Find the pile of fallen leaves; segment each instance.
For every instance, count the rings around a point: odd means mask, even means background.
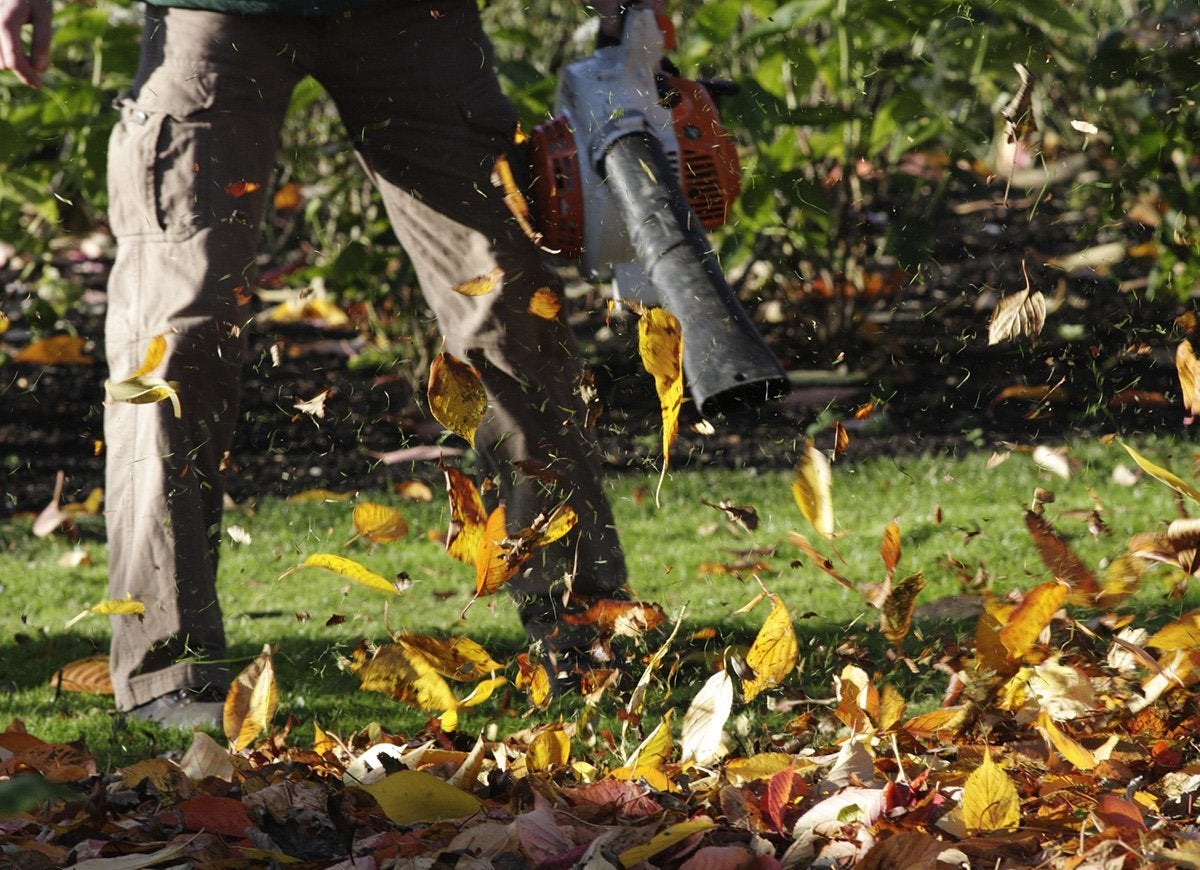
[[[1200,680],[1200,611],[1187,613],[1151,634],[1110,609],[1137,589],[1150,566],[1166,562],[1186,577],[1200,568],[1198,520],[1177,520],[1162,533],[1140,535],[1099,575],[1079,559],[1043,512],[1052,494],[1039,490],[1025,520],[1034,544],[1056,579],[1002,597],[985,593],[972,640],[912,660],[903,648],[923,581],[919,573],[897,579],[902,535],[891,523],[879,550],[887,573],[883,584],[855,585],[797,533],[792,540],[824,570],[879,610],[879,629],[893,647],[875,674],[849,663],[834,677],[828,699],[807,698],[794,686],[799,645],[785,601],[765,588],[744,609],[770,604],[753,644],[706,660],[708,675],[678,718],[659,696],[679,675],[692,643],[653,604],[598,602],[582,620],[604,625],[607,656],[618,641],[631,667],[577,672],[578,688],[554,703],[552,694],[563,675],[534,654],[519,656],[512,686],[499,663],[470,638],[395,633],[388,644],[358,650],[343,664],[369,689],[439,714],[416,739],[387,733],[377,725],[341,738],[316,726],[311,747],[292,741],[295,720],[273,727],[277,690],[269,646],[237,677],[224,708],[225,745],[198,731],[180,759],[150,758],[112,772],[100,772],[84,745],[45,744],[14,721],[0,737],[0,851],[11,866],[105,868],[172,866],[679,868],[1060,866],[1069,868],[1200,867],[1200,765],[1194,743],[1200,720],[1190,689]],[[457,712],[485,701],[501,688],[546,719],[549,708],[563,716],[510,734],[462,732]],[[794,482],[797,503],[819,532],[826,526],[828,476],[811,453],[800,462]],[[912,712],[889,672],[900,668],[945,674],[941,706]],[[1130,450],[1142,470],[1200,504],[1200,491]],[[750,727],[738,704],[772,709],[779,728]],[[485,579],[505,560],[492,541],[478,568]],[[599,711],[615,698],[620,725],[605,726]],[[397,529],[392,519],[369,510],[370,529]],[[362,565],[314,564],[355,577]],[[742,505],[735,514],[750,523],[753,509]],[[462,698],[450,685],[476,683]]]

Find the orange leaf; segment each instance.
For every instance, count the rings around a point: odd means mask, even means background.
[[[841,421],[835,421],[834,428],[834,446],[833,457],[835,461],[843,455],[848,448],[850,442],[850,438],[848,433]]]
[[[1184,340],[1177,348],[1175,360],[1178,377],[1181,385],[1183,403],[1189,414],[1194,415],[1200,414],[1200,362],[1197,358],[1190,341]]]
[[[501,268],[495,267],[487,273],[470,279],[457,285],[453,289],[460,294],[473,297],[485,295],[497,289],[501,285],[505,273]]]
[[[908,720],[902,725],[902,729],[915,737],[942,740],[948,735],[957,734],[967,720],[967,711],[961,707],[950,707],[936,710],[916,716]]]
[[[889,578],[893,576],[902,552],[901,546],[900,531],[898,524],[894,520],[888,524],[885,530],[880,551],[880,555],[884,562],[886,571]]]
[[[13,362],[34,365],[48,366],[63,365],[91,366],[96,361],[83,351],[88,342],[83,337],[66,335],[61,335],[38,340],[19,351],[13,357]]]
[[[634,602],[614,599],[600,599],[592,604],[583,614],[564,613],[561,618],[570,624],[592,626],[602,635],[638,637],[643,633],[656,627],[666,620],[665,611],[658,604]]]
[[[516,658],[518,672],[515,682],[517,688],[528,693],[535,708],[539,710],[544,709],[549,703],[552,697],[552,689],[549,675],[545,667],[540,663],[530,659],[528,653],[519,653]]]
[[[1149,638],[1145,645],[1167,652],[1200,650],[1200,610],[1193,610],[1174,620],[1166,625]]]
[[[884,634],[895,646],[899,647],[910,628],[917,597],[926,584],[922,572],[916,572],[894,584],[883,604],[881,618],[881,629]]]
[[[228,183],[224,188],[225,193],[235,198],[239,198],[256,191],[262,187],[261,183],[255,182],[249,182],[244,180]]]
[[[505,511],[503,505],[494,509],[489,516],[483,531],[481,543],[475,559],[476,575],[476,598],[493,594],[514,576],[528,556],[514,564],[510,559],[510,548],[505,544],[507,537]]]
[[[1096,759],[1091,752],[1069,735],[1062,731],[1043,709],[1038,715],[1036,721],[1036,726],[1042,733],[1047,740],[1063,757],[1069,763],[1080,770],[1089,771],[1094,769],[1097,763]]]
[[[101,695],[112,695],[114,691],[110,676],[108,655],[96,655],[72,662],[55,673],[50,684],[58,690]]]
[[[292,211],[300,207],[303,202],[303,196],[300,186],[294,182],[288,182],[276,190],[273,199],[274,209],[279,212]]]
[[[474,445],[475,433],[487,409],[487,397],[476,369],[448,353],[441,353],[434,360],[430,369],[427,396],[432,415],[445,427]]]
[[[1037,586],[1027,592],[999,633],[1001,642],[1013,661],[1021,659],[1031,648],[1039,635],[1050,623],[1053,615],[1065,604],[1069,589],[1064,583],[1052,582]]]
[[[660,491],[669,463],[670,448],[677,436],[683,395],[683,378],[682,367],[683,339],[680,323],[674,315],[662,308],[650,308],[643,313],[639,321],[639,350],[645,370],[654,377],[662,418],[663,467],[659,482]]]
[[[556,293],[548,288],[539,288],[531,298],[528,309],[531,314],[547,320],[553,320],[558,317],[561,310],[561,301]]]

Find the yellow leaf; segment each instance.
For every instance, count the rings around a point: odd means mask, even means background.
[[[906,702],[899,690],[889,683],[884,685],[880,693],[880,709],[876,724],[878,729],[885,732],[891,729],[901,721],[906,709]]]
[[[423,482],[415,480],[409,480],[397,484],[393,487],[396,493],[412,501],[428,503],[433,502],[433,493],[429,486]]]
[[[822,536],[828,539],[832,536],[834,523],[832,499],[832,477],[830,465],[826,457],[809,440],[798,462],[792,482],[792,494],[803,515]]]
[[[234,680],[225,701],[223,720],[224,731],[233,751],[240,751],[250,746],[257,737],[268,728],[276,710],[278,697],[270,645],[265,645],[262,651]]]
[[[737,786],[756,780],[767,779],[795,764],[798,757],[787,753],[772,752],[770,753],[759,753],[748,758],[731,759],[727,762],[725,770],[730,783]]]
[[[476,706],[488,700],[499,687],[509,683],[506,677],[498,676],[484,680],[477,684],[470,694],[459,702],[459,708],[468,708]]]
[[[901,726],[904,731],[918,738],[931,738],[942,740],[948,736],[956,734],[967,721],[967,710],[962,707],[950,707],[936,710],[916,716],[908,720]]]
[[[518,673],[515,680],[515,684],[518,689],[527,692],[534,707],[539,710],[544,709],[549,703],[552,697],[552,687],[549,674],[545,667],[539,662],[531,660],[528,653],[520,653],[517,657]]]
[[[415,647],[396,644],[380,646],[369,658],[364,648],[357,649],[348,667],[359,677],[361,690],[380,692],[402,702],[411,704],[426,712],[439,713],[458,709],[459,703],[447,683],[425,656]]]
[[[314,730],[313,751],[322,756],[339,748],[339,742],[324,731],[314,719],[313,726]]]
[[[715,825],[714,820],[703,818],[677,823],[656,834],[650,841],[642,845],[629,848],[618,855],[622,867],[632,867],[682,842],[693,835],[712,829]]]
[[[413,770],[403,770],[391,774],[376,782],[362,787],[373,796],[387,817],[395,824],[403,826],[423,822],[429,822],[466,817],[479,812],[482,807],[481,802],[472,795],[426,772]]]
[[[168,399],[172,404],[174,415],[177,419],[181,417],[181,405],[178,392],[178,382],[168,381],[156,376],[135,376],[119,382],[108,380],[104,381],[104,389],[110,401],[134,404],[154,404]]]
[[[1200,491],[1184,481],[1169,471],[1150,462],[1125,443],[1120,442],[1123,447],[1144,471],[1181,494],[1187,496],[1196,502],[1200,502]]]
[[[548,288],[539,288],[531,298],[528,310],[532,314],[547,320],[555,320],[561,311],[561,302],[557,294]]]
[[[670,448],[677,436],[683,395],[683,380],[682,365],[683,341],[680,323],[674,315],[662,308],[651,308],[644,311],[639,321],[639,349],[644,368],[654,378],[662,417],[663,466],[658,486],[660,492],[669,463]]]
[[[1088,771],[1092,770],[1096,767],[1097,761],[1091,752],[1059,728],[1046,712],[1042,710],[1037,715],[1036,726],[1048,741],[1063,757],[1066,761],[1078,769]]]
[[[306,558],[299,568],[320,568],[334,573],[372,589],[394,595],[399,593],[396,585],[354,561],[334,554],[313,554]]]
[[[1020,825],[1020,804],[1018,792],[1011,778],[991,759],[988,751],[981,765],[968,777],[963,790],[961,807],[963,822],[968,831],[984,833],[1014,829]]]
[[[408,531],[408,526],[402,514],[394,508],[371,502],[364,502],[355,506],[353,513],[353,523],[358,534],[368,539],[371,543],[378,544],[390,543],[404,538]]]
[[[69,628],[90,615],[113,616],[136,616],[140,619],[144,617],[145,607],[143,603],[129,598],[120,600],[110,599],[99,602],[66,622],[64,627]]]
[[[1200,610],[1193,610],[1181,616],[1164,626],[1147,641],[1146,645],[1166,652],[1177,651],[1189,651],[1200,650]]]
[[[1197,358],[1190,342],[1185,339],[1177,348],[1175,360],[1178,376],[1181,386],[1183,403],[1189,414],[1194,416],[1200,413],[1200,362]]]
[[[90,366],[94,364],[95,360],[84,351],[88,341],[80,336],[60,335],[38,340],[14,354],[12,362],[46,366],[65,365]]]
[[[475,277],[456,285],[453,289],[460,294],[473,297],[485,295],[495,290],[500,286],[505,274],[501,268],[495,267],[487,273]]]
[[[350,323],[349,317],[334,303],[322,298],[313,299],[295,299],[281,303],[264,315],[265,319],[278,323],[310,323],[332,328],[344,327]]]
[[[883,605],[881,616],[881,630],[892,643],[899,647],[910,629],[912,616],[915,609],[917,597],[925,585],[922,572],[917,572],[894,584]]]
[[[743,681],[742,687],[745,700],[749,701],[762,692],[781,683],[795,667],[798,659],[798,646],[790,614],[783,602],[777,595],[771,595],[772,608],[746,656],[746,661],[754,672],[752,677]]]
[[[886,527],[880,551],[881,558],[883,559],[888,577],[893,576],[901,555],[901,541],[899,525],[893,520]]]
[[[527,768],[533,772],[548,772],[554,768],[566,766],[570,756],[570,739],[560,723],[538,733],[531,741],[526,753]]]
[[[166,337],[160,334],[151,339],[145,356],[141,364],[131,377],[138,378],[150,374],[162,361],[165,355],[166,347]]]
[[[476,431],[487,409],[487,396],[476,369],[448,353],[441,353],[434,360],[430,368],[427,396],[432,414],[445,428],[463,438],[473,446]]]
[[[669,762],[673,749],[673,744],[670,721],[672,716],[672,711],[668,710],[659,724],[634,751],[626,761],[625,767],[631,769],[649,768],[660,769]]]
[[[398,643],[419,650],[436,670],[445,677],[461,682],[468,682],[483,678],[493,672],[503,670],[504,666],[494,660],[482,646],[465,636],[458,636],[443,640],[425,635],[405,633],[395,637]]]
[[[493,594],[515,575],[521,565],[520,561],[513,563],[509,558],[509,547],[505,544],[507,537],[505,511],[502,504],[494,509],[489,516],[475,560],[476,574],[476,598]]]
[[[1013,666],[1008,652],[1001,640],[1000,632],[1007,617],[1007,612],[999,611],[987,602],[983,613],[979,615],[974,638],[977,666],[982,669],[1002,673],[1010,672]]]
[[[290,496],[285,500],[289,504],[301,504],[335,502],[349,501],[354,495],[347,493],[337,493],[327,489],[310,489]]]
[[[478,553],[483,542],[484,530],[488,516],[477,488],[469,478],[456,468],[444,468],[451,518],[451,526],[447,540],[447,553],[452,557],[469,565],[475,565]]]
[[[1053,616],[1065,603],[1069,592],[1068,584],[1057,582],[1043,583],[1028,591],[1011,615],[999,634],[1001,642],[1013,661],[1020,660],[1032,647],[1038,636],[1050,623]]]

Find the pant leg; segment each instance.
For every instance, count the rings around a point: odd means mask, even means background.
[[[580,517],[577,529],[525,575],[511,582],[526,622],[545,618],[552,591],[556,600],[567,575],[575,592],[588,596],[610,595],[626,584],[625,564],[607,498],[603,490],[597,451],[579,393],[582,370],[574,340],[562,317],[548,320],[528,312],[531,297],[539,288],[561,289],[559,279],[544,264],[535,246],[521,232],[489,180],[496,156],[511,143],[516,123],[515,109],[502,94],[494,72],[491,45],[483,34],[474,0],[358,8],[334,27],[316,74],[332,95],[372,178],[378,186],[397,235],[415,265],[425,297],[436,314],[450,352],[477,367],[489,399],[489,409],[475,442],[488,468],[497,474],[511,532],[530,524],[538,514],[566,498]],[[480,298],[457,294],[452,287],[498,266],[505,273],[501,288]],[[558,483],[520,471],[519,462],[545,467]]]
[[[166,335],[168,351],[157,373],[177,383],[183,416],[176,420],[169,403],[142,405],[111,403],[105,408],[106,492],[110,595],[144,602],[146,618],[112,617],[111,667],[118,709],[128,709],[176,689],[228,683],[224,659],[225,639],[215,585],[224,490],[220,468],[238,416],[247,311],[238,300],[254,260],[259,227],[287,99],[301,73],[275,53],[279,32],[264,40],[262,22],[200,11],[148,8],[137,80],[120,103],[121,118],[111,137],[109,155],[110,222],[119,245],[109,284],[105,342],[111,377],[118,380],[135,372],[153,336]],[[233,184],[245,181],[262,187],[245,195]]]

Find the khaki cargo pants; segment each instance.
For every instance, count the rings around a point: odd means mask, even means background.
[[[148,7],[140,67],[111,140],[109,163],[110,219],[119,247],[109,286],[106,344],[112,378],[123,378],[137,370],[151,338],[165,333],[170,350],[158,374],[178,382],[184,415],[175,420],[170,405],[109,404],[105,417],[110,593],[145,602],[146,619],[113,618],[112,669],[118,709],[128,709],[173,690],[226,683],[225,640],[216,590],[223,493],[220,466],[238,418],[247,315],[235,292],[249,281],[281,127],[294,85],[310,74],[330,92],[445,334],[447,350],[478,368],[490,399],[490,411],[476,439],[488,471],[498,474],[511,530],[527,525],[539,512],[567,495],[582,521],[550,563],[513,582],[527,628],[553,614],[549,593],[572,570],[573,588],[584,595],[612,592],[625,583],[624,565],[578,393],[580,368],[567,327],[527,313],[532,293],[559,284],[511,218],[489,181],[494,158],[512,138],[516,112],[499,90],[474,0],[409,1],[324,17],[242,17],[202,11]],[[471,299],[451,288],[498,265],[505,273],[501,290]],[[569,482],[560,494],[513,469],[523,459],[545,464]],[[263,186],[237,198],[224,189],[242,180]]]

